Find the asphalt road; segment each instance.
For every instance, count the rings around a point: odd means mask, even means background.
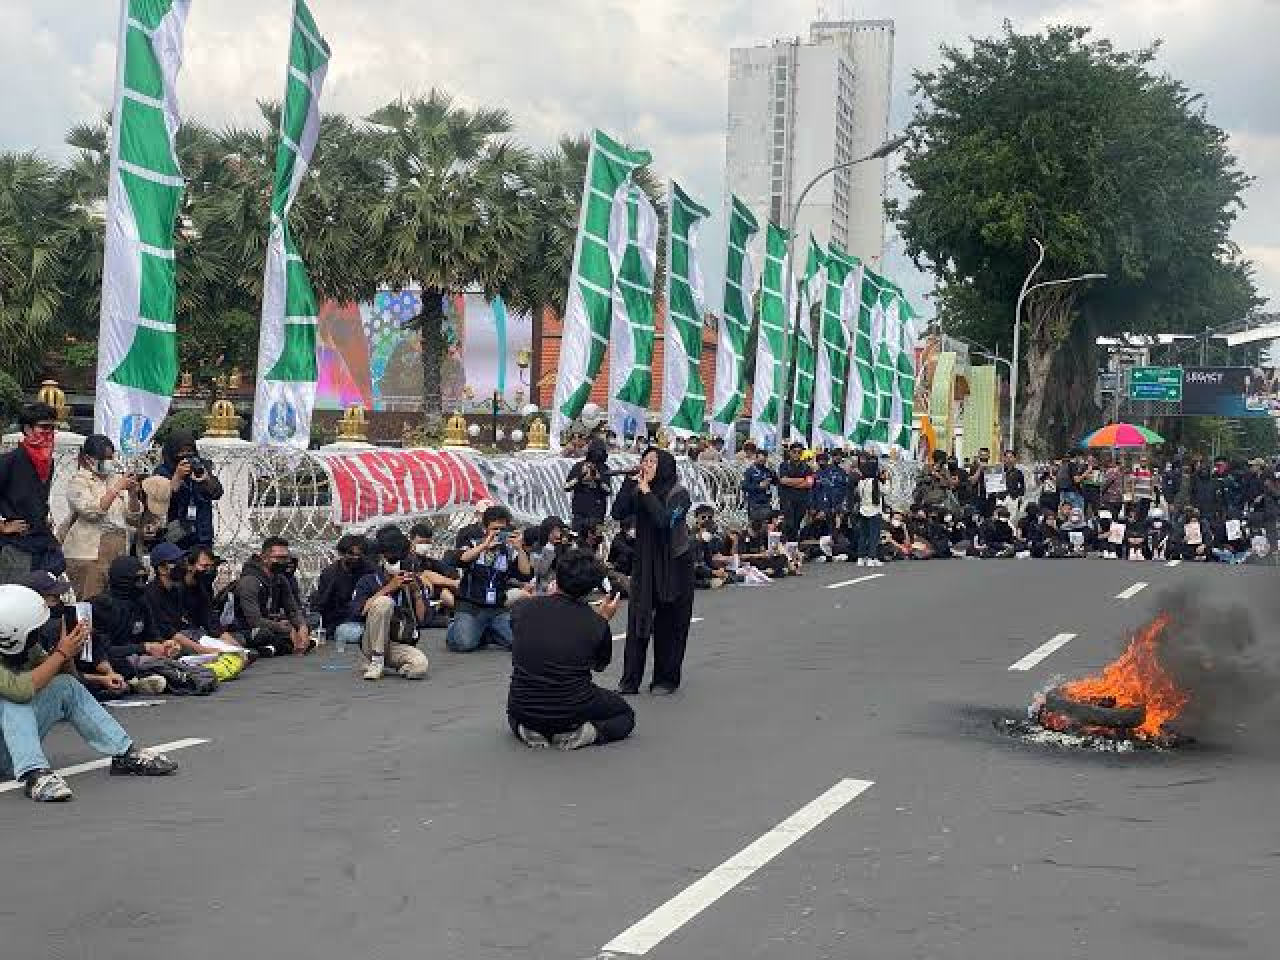
[[[1111,756],[1025,745],[995,732],[993,719],[1018,714],[1051,676],[1089,671],[1117,654],[1123,633],[1152,616],[1163,588],[1194,584],[1222,603],[1250,606],[1276,650],[1276,570],[1086,561],[964,561],[865,569],[841,563],[780,584],[699,594],[683,691],[672,699],[637,698],[638,728],[631,742],[570,754],[527,750],[507,733],[503,712],[507,666],[501,654],[434,655],[430,680],[365,683],[330,655],[260,664],[213,697],[117,713],[141,744],[208,738],[176,755],[184,770],[170,781],[117,780],[98,770],[71,777],[76,803],[42,808],[13,792],[0,794],[5,856],[0,872],[0,940],[3,956],[146,960],[390,958],[596,958],[626,930],[676,897],[669,934],[644,954],[657,960],[744,958],[1176,958],[1280,956],[1280,838],[1273,813],[1280,790],[1280,749],[1256,720],[1184,751]],[[801,828],[769,832],[844,780],[865,781]],[[1061,632],[1077,636],[1028,671],[1009,671],[1013,663]],[[67,730],[50,739],[59,766],[90,758]],[[756,871],[754,840],[786,838]],[[1150,585],[1123,601],[1115,596],[1141,580]]]

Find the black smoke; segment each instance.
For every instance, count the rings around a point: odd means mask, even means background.
[[[1240,605],[1227,606],[1215,601],[1208,590],[1196,587],[1178,587],[1165,592],[1158,599],[1159,609],[1170,618],[1159,644],[1159,660],[1180,687],[1192,696],[1182,715],[1171,724],[1178,732],[1209,740],[1233,739],[1252,726],[1280,721],[1280,653],[1275,642],[1267,643],[1258,619],[1273,626],[1279,618],[1270,610],[1254,612]],[[1274,596],[1263,600],[1266,604],[1277,605]]]

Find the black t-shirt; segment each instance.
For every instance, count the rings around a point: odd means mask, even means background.
[[[584,476],[589,462],[584,460],[574,464],[570,470],[566,479],[566,484],[577,481],[572,490],[571,509],[574,516],[587,518],[595,522],[603,522],[607,512],[608,497],[612,491],[611,481],[599,475],[607,469],[607,465],[590,464],[594,469],[594,475],[591,479]]]
[[[814,474],[813,468],[805,461],[787,459],[780,466],[778,472],[780,478],[811,478]],[[790,498],[809,498],[811,491],[810,489],[779,485],[779,497]]]
[[[512,612],[512,669],[507,710],[512,718],[548,735],[565,731],[581,722],[581,712],[591,704],[597,692],[591,678],[592,671],[602,671],[609,665],[612,654],[612,635],[608,622],[583,601],[559,593],[527,599],[516,605]]]
[[[143,599],[149,611],[159,638],[166,640],[190,627],[186,617],[181,588],[163,586],[158,579],[153,579],[144,590]]]
[[[459,539],[458,545],[459,553],[460,583],[458,591],[458,609],[499,609],[506,606],[506,594],[512,579],[527,579],[519,576],[516,551],[511,546],[499,546],[481,553],[469,563],[462,564],[461,555],[483,541],[487,535],[482,531],[466,541]]]

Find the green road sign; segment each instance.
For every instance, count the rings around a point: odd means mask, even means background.
[[[1183,370],[1179,367],[1135,367],[1130,371],[1128,395],[1131,400],[1148,401],[1181,402],[1182,398]]]

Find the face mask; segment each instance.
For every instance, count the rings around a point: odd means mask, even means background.
[[[393,575],[398,575],[401,571],[401,563],[398,561],[394,562],[385,562],[384,566],[387,572]]]
[[[945,515],[943,519],[945,524],[951,524],[953,521],[953,515]]]
[[[97,462],[95,469],[97,474],[102,477],[109,476],[118,473],[115,459],[105,459]]]
[[[194,572],[196,580],[201,583],[211,583],[216,579],[217,571],[211,569],[209,570],[198,570]]]
[[[417,556],[424,557],[428,556],[430,552],[430,543],[420,543],[414,545],[414,551]]]
[[[361,565],[362,557],[356,556],[346,556],[341,559],[344,566],[350,569],[356,569]]]
[[[705,543],[709,543],[713,538],[712,534],[708,531],[703,531],[701,534],[701,540]]]
[[[892,520],[890,525],[895,528],[899,528],[903,526],[902,521],[896,519]]]
[[[274,561],[269,564],[271,572],[278,574],[282,574],[286,572],[288,568],[288,561]]]
[[[1007,524],[1010,518],[1005,515],[997,515],[997,519],[999,522]]]

